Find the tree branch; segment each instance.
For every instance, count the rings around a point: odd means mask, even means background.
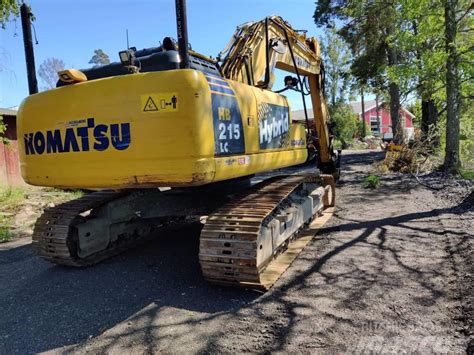
[[[457,52],[457,56],[455,57],[459,58],[462,55],[466,53],[472,52],[474,50],[474,46],[470,46],[470,47],[463,51],[459,52]]]
[[[466,15],[470,13],[473,8],[474,10],[474,3],[471,3],[471,4],[463,14],[460,18],[455,21],[457,25],[458,24],[459,24]]]

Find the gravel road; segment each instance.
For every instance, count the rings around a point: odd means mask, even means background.
[[[79,270],[50,265],[35,256],[28,239],[0,245],[0,354],[49,352],[64,353],[248,352],[320,353],[335,352],[433,352],[474,353],[473,334],[473,247],[474,215],[472,194],[473,184],[444,181],[446,188],[440,191],[428,189],[410,177],[393,174],[381,174],[381,187],[374,190],[361,189],[361,181],[371,170],[370,162],[381,156],[381,152],[346,152],[343,162],[343,176],[338,190],[336,214],[268,293],[208,286],[201,278],[197,256],[200,225],[196,223],[174,228],[162,233],[154,240],[94,267]],[[462,200],[470,193],[472,198]]]

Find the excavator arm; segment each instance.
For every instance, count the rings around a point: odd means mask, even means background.
[[[319,161],[320,168],[323,172],[337,174],[338,160],[333,152],[328,124],[329,116],[323,92],[324,84],[324,72],[321,60],[319,43],[313,38],[307,38],[304,32],[295,30],[285,21],[281,17],[273,16],[258,22],[249,22],[238,27],[226,48],[220,53],[218,58],[222,75],[226,78],[264,89],[271,90],[274,82],[274,69],[280,69],[295,74],[297,78],[296,84],[299,85],[299,90],[304,92],[304,86],[308,86],[311,97],[315,129],[316,130]],[[306,118],[307,114],[306,105],[303,93],[303,100]],[[302,84],[305,79],[306,85]]]

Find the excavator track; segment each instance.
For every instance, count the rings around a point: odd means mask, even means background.
[[[301,231],[311,223],[316,216],[322,215],[325,209],[334,205],[335,193],[334,178],[330,175],[321,175],[299,176],[281,176],[259,183],[255,188],[224,205],[209,216],[201,232],[199,260],[204,277],[208,282],[223,285],[240,286],[265,290],[271,287],[288,266],[270,269],[269,267],[276,258],[287,251],[292,241],[296,240]],[[262,238],[262,232],[272,219],[281,218],[281,210],[291,205],[290,196],[298,191],[306,183],[318,183],[323,187],[320,191],[321,204],[310,217],[302,221],[283,242],[272,250],[270,257],[261,258],[258,254],[264,247],[265,243]],[[264,273],[272,273],[271,278]],[[295,254],[295,248],[290,252]],[[295,255],[289,259],[294,260]]]
[[[110,243],[105,249],[91,255],[82,258],[78,256],[78,244],[75,235],[74,226],[84,218],[80,215],[88,211],[98,208],[113,200],[126,196],[128,192],[101,191],[88,194],[78,199],[74,200],[46,209],[36,222],[33,235],[33,244],[37,249],[40,256],[50,262],[61,265],[79,267],[90,266],[120,253],[147,238],[150,234],[137,235],[132,238],[127,238]]]

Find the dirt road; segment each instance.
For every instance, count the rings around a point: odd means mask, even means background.
[[[337,213],[267,294],[208,286],[201,279],[197,257],[200,225],[194,224],[172,230],[159,236],[154,241],[92,268],[80,270],[53,266],[35,257],[30,244],[24,241],[0,245],[0,354],[47,352],[93,353],[198,352],[300,352],[309,353],[350,351],[367,352],[412,351],[429,352],[473,352],[472,335],[472,285],[474,213],[471,199],[463,202],[460,196],[472,191],[473,185],[454,183],[440,192],[428,189],[407,176],[383,174],[381,188],[374,190],[361,189],[361,182],[371,169],[370,162],[381,154],[374,152],[348,152],[344,159],[344,174],[338,192]]]

